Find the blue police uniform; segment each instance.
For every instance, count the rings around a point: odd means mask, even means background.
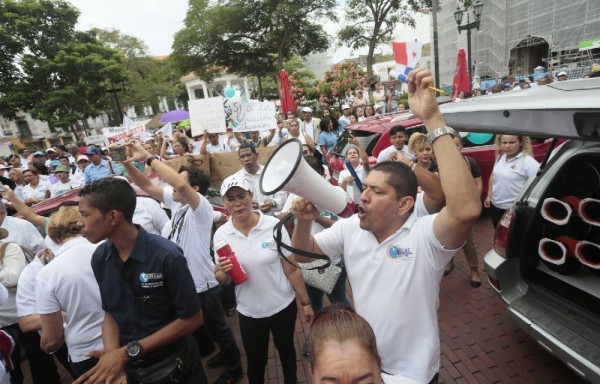
[[[114,245],[109,240],[97,247],[92,258],[92,268],[100,289],[103,310],[111,315],[119,326],[121,345],[141,339],[161,329],[178,318],[184,319],[194,315],[201,310],[201,304],[185,259],[182,251],[175,243],[156,235],[150,234],[137,225],[139,233],[129,258],[123,264]],[[178,348],[185,344],[191,344],[194,349],[189,364],[197,365],[191,373],[204,375],[194,340],[189,335],[181,340],[142,357],[146,364],[150,365],[173,353]],[[191,343],[185,343],[186,339],[191,339]]]

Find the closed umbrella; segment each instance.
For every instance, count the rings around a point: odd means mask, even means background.
[[[296,104],[291,92],[289,80],[288,75],[285,69],[283,69],[280,74],[280,87],[279,92],[283,115],[286,116],[288,111],[296,112],[297,108]]]
[[[469,74],[467,70],[467,66],[465,52],[463,48],[459,48],[458,57],[456,67],[456,71],[454,75],[453,85],[452,90],[452,96],[458,95],[461,91],[466,92],[471,92],[471,82]]]
[[[163,114],[160,119],[160,123],[162,124],[173,123],[178,123],[182,121],[190,118],[189,112],[185,110],[173,110]]]

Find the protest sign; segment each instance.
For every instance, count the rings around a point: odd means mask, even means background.
[[[197,136],[203,134],[206,129],[209,132],[226,132],[226,117],[223,105],[223,98],[219,96],[217,97],[207,98],[192,100],[189,101],[190,122],[193,136]]]
[[[275,103],[269,102],[262,102],[253,100],[249,102],[235,102],[230,105],[231,117],[234,123],[234,131],[240,131],[244,132],[253,131],[257,131],[262,132],[269,129],[273,129],[277,127]]]

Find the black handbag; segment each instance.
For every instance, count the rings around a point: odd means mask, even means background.
[[[200,363],[200,358],[195,341],[189,334],[180,342],[176,343],[180,347],[174,350],[168,347],[150,354],[143,359],[125,365],[125,369],[128,383],[143,384],[164,384],[179,383],[185,381],[197,370]]]

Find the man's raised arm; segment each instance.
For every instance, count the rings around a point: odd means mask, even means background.
[[[424,122],[428,132],[433,134],[433,140],[432,144],[439,168],[441,185],[446,199],[446,205],[435,219],[434,226],[434,233],[442,245],[449,249],[453,249],[461,246],[467,238],[481,211],[481,204],[469,169],[460,152],[456,146],[449,131],[439,130],[446,126],[438,106],[434,92],[426,87],[433,84],[433,79],[430,71],[421,68],[409,72],[409,102],[412,112]]]

